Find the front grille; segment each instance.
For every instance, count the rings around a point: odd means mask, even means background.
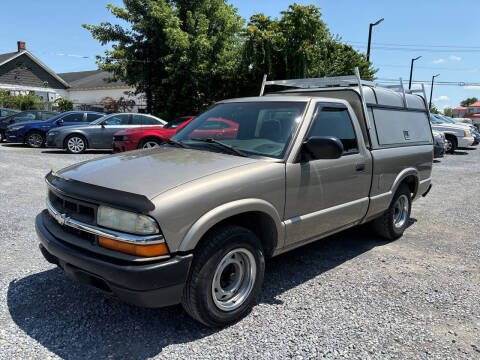
[[[88,224],[95,225],[96,223],[96,211],[97,207],[96,205],[84,202],[71,198],[58,195],[50,190],[48,196],[49,196],[49,200],[53,207],[59,212],[66,215],[71,218],[80,221],[84,222]]]

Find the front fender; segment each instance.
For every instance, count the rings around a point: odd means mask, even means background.
[[[206,232],[219,222],[235,215],[238,215],[247,212],[255,211],[264,213],[271,217],[274,222],[276,227],[278,240],[277,247],[279,248],[283,247],[284,237],[285,232],[283,223],[280,216],[274,206],[264,200],[253,198],[237,200],[219,206],[209,211],[199,218],[191,227],[185,236],[178,250],[182,252],[192,251]]]

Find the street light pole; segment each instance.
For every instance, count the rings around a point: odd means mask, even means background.
[[[414,61],[415,61],[421,58],[423,56],[419,56],[417,57],[412,59],[411,62],[410,76],[409,83],[409,90],[411,89],[412,81],[412,77]]]
[[[440,75],[441,74],[437,74],[433,76],[432,75],[431,91],[430,97],[429,108],[430,110],[432,107],[432,99],[433,93],[434,79]]]
[[[369,26],[369,33],[367,51],[367,61],[371,60],[370,59],[371,40],[372,32],[372,28],[377,25],[378,25],[385,20],[383,19],[385,18],[381,18],[381,19],[377,21],[374,23],[370,23]]]

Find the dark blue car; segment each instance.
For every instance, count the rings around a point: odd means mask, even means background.
[[[11,143],[25,143],[32,147],[38,148],[44,146],[46,138],[46,133],[53,128],[75,125],[85,125],[105,115],[97,112],[85,111],[68,111],[44,121],[26,122],[16,123],[7,127],[6,136],[6,140]]]

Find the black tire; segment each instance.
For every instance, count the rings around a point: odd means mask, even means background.
[[[453,154],[457,148],[457,140],[455,136],[447,134],[446,136],[446,140],[450,145],[447,146],[446,153]]]
[[[156,138],[146,138],[139,142],[138,149],[145,149],[152,148],[160,146],[164,142],[160,139]]]
[[[72,134],[67,137],[64,142],[64,147],[67,151],[68,152],[72,154],[79,154],[84,152],[87,148],[87,142],[84,136],[83,136],[79,134]]]
[[[28,133],[27,134],[25,138],[25,143],[29,146],[33,148],[40,148],[44,146],[45,144],[45,136],[46,135],[41,132],[37,131],[32,131]]]
[[[410,188],[405,184],[401,184],[395,194],[387,211],[372,222],[373,227],[376,233],[386,239],[392,241],[402,236],[406,228],[407,228],[411,212],[411,206],[412,202]],[[407,208],[404,221],[398,222],[396,220],[401,219],[398,217],[398,203],[402,201],[398,199],[405,199]]]
[[[194,319],[210,327],[221,327],[237,321],[249,313],[255,302],[263,283],[265,264],[264,255],[258,238],[250,230],[237,226],[225,226],[212,230],[203,240],[195,252],[193,261],[182,298],[182,304],[186,312]],[[251,275],[240,277],[243,283],[248,278],[254,280],[248,291],[240,291],[230,299],[219,299],[222,295],[224,285],[227,289],[231,284],[220,285],[226,276],[226,281],[236,283],[235,277],[231,273],[235,275],[236,271],[227,272],[230,265],[224,266],[231,259],[242,265],[243,251],[254,256],[249,258],[248,263],[257,266],[254,277],[251,271],[247,271]],[[238,307],[227,310],[220,308],[228,305]],[[240,294],[244,294],[244,298],[236,302]],[[244,257],[243,268],[248,267]],[[219,294],[217,290],[217,284],[221,286]],[[235,258],[236,251],[239,257]]]

